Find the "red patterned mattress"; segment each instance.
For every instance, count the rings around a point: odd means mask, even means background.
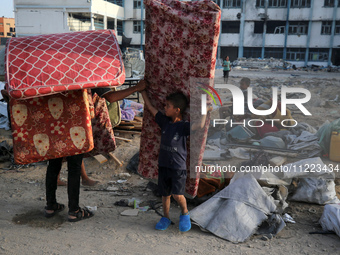
[[[12,130],[14,159],[17,164],[26,164],[36,162],[88,152],[93,149],[93,140],[90,114],[88,104],[88,95],[86,90],[76,90],[43,97],[23,100],[10,99],[10,106]]]
[[[220,19],[221,13],[219,8],[213,1],[205,1],[183,2],[175,0],[144,0],[146,11],[146,31],[145,54],[146,65],[145,72],[145,78],[150,84],[148,91],[148,95],[156,108],[162,110],[164,109],[165,101],[166,96],[177,91],[181,91],[190,98],[190,81],[193,78],[208,80],[210,85],[214,78],[215,70],[216,56],[220,26]],[[160,130],[154,119],[149,111],[145,110],[144,114],[141,138],[140,159],[138,172],[146,178],[157,178],[158,174],[158,156],[160,144]],[[195,135],[200,146],[199,152],[195,157],[194,164],[201,165],[208,128],[207,125],[200,133]],[[193,177],[188,173],[186,192],[188,196],[196,197],[199,179],[197,174]],[[186,119],[191,119],[189,110],[186,115]],[[188,158],[186,162],[191,162]]]
[[[122,85],[126,77],[121,54],[117,40],[114,31],[110,30],[97,30],[95,31],[75,32],[67,33],[42,35],[27,37],[10,38],[6,45],[5,65],[7,89],[11,97],[17,99],[24,99],[49,95],[65,91],[76,90],[88,88],[115,86]]]

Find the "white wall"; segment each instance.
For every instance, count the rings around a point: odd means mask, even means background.
[[[124,33],[126,37],[131,38],[132,38],[131,43],[131,44],[135,45],[139,45],[140,43],[141,38],[141,34],[139,33],[133,33],[133,21],[125,21],[125,31]],[[143,41],[144,43],[145,41],[145,34],[144,32]]]
[[[41,34],[60,33],[69,32],[69,27],[68,29],[67,22],[68,12],[90,12],[90,3],[84,0],[55,0],[51,1],[37,0],[14,0],[14,5],[16,24],[16,32],[17,36],[27,36]]]
[[[262,47],[262,34],[254,34],[254,22],[245,22],[244,35],[244,47]]]
[[[125,0],[125,6],[124,4],[125,13],[125,17],[127,20],[130,19],[136,19],[140,20],[141,18],[141,9],[134,9],[133,6],[133,0]],[[145,19],[145,6],[143,9],[143,14]]]
[[[55,0],[51,1],[41,0],[14,0],[14,7],[16,10],[16,30],[17,36],[25,36],[41,34],[60,33],[69,32],[70,30],[67,24],[68,13],[80,13],[84,12],[89,13],[91,12],[100,15],[107,16],[112,18],[124,20],[124,8],[102,0],[94,0],[90,1],[84,0]],[[121,41],[121,37],[119,37],[118,41]],[[83,29],[89,29],[92,27],[86,28]]]
[[[239,34],[227,34],[225,33],[220,35],[221,39],[220,40],[220,46],[235,46],[235,47],[239,45]]]
[[[34,10],[30,9],[26,10],[24,9],[18,9],[16,16],[16,33],[18,37],[22,36],[26,36],[42,34],[59,33],[67,32],[69,31],[67,26],[65,26],[65,14],[62,10],[54,9],[50,9],[46,10],[42,9],[38,9]],[[53,20],[53,22],[48,22],[49,20]]]
[[[237,14],[241,12],[241,9],[223,9],[221,17],[221,20],[238,20],[237,18]]]
[[[290,47],[306,47],[307,43],[307,35],[288,35],[287,42],[287,46]]]
[[[291,8],[290,11],[289,16],[289,20],[292,21],[309,20],[309,16],[310,8]]]
[[[37,5],[41,6],[42,4],[45,6],[85,6],[90,7],[91,3],[86,0],[14,0],[14,5]]]
[[[97,1],[92,1],[92,4],[91,9],[93,13],[97,13],[98,14],[107,16],[112,17],[116,17],[119,19],[124,19],[124,8],[114,4],[110,3],[106,1],[100,0],[95,0]]]
[[[266,47],[284,47],[284,38],[285,38],[284,34],[266,34]]]

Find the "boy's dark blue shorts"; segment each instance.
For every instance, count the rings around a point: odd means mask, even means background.
[[[159,167],[158,176],[158,183],[159,191],[162,196],[169,196],[173,194],[178,195],[184,195],[187,175],[187,170],[175,169],[173,169],[165,167]]]

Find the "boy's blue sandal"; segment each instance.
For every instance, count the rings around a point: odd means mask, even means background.
[[[166,230],[169,226],[171,224],[171,220],[165,217],[162,217],[158,223],[157,223],[155,228],[158,230]]]
[[[180,216],[179,229],[181,232],[185,232],[190,230],[191,228],[190,214],[188,213],[187,215],[183,215],[181,214]]]

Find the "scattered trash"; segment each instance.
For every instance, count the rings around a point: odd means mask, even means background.
[[[282,218],[283,218],[284,222],[288,223],[292,223],[295,224],[296,223],[294,219],[287,213],[285,213]]]
[[[122,216],[137,216],[139,211],[138,209],[128,209],[130,210],[126,210],[122,212],[121,213]]]
[[[319,222],[321,226],[324,231],[330,231],[335,232],[340,238],[340,204],[328,204],[330,205],[325,205],[323,213],[319,221]]]
[[[283,219],[279,214],[275,213],[274,213],[270,215],[267,220],[265,220],[257,230],[256,233],[257,235],[261,235],[262,234],[264,238],[265,237],[269,239],[271,239],[283,229],[286,225]]]
[[[336,195],[334,179],[314,178],[300,178],[298,181],[298,185],[297,189],[294,193],[290,200],[295,201],[307,202],[311,203],[322,204],[320,205],[327,204],[338,203],[340,202]]]
[[[269,163],[272,165],[276,166],[280,166],[284,164],[287,160],[287,158],[285,157],[278,156],[274,157],[270,159],[269,158]]]
[[[137,152],[130,160],[126,168],[129,172],[136,173],[137,173],[139,161],[139,152]]]
[[[285,69],[292,68],[292,64],[288,62],[281,59],[271,58],[267,58],[263,59],[259,58],[238,58],[237,60],[233,61],[232,66],[237,67],[242,67],[242,69],[247,69],[245,68],[254,69]]]
[[[135,209],[139,208],[139,205],[141,201],[139,200],[141,199],[132,198],[130,199],[121,199],[121,200],[114,203],[114,205],[119,206],[126,206],[133,207]]]
[[[119,173],[118,176],[120,178],[129,178],[132,176],[128,173]]]
[[[191,219],[203,228],[224,239],[234,242],[243,242],[247,240],[266,219],[267,221],[269,215],[276,210],[276,206],[273,201],[262,189],[256,180],[252,175],[246,175],[238,179],[208,200],[190,211]]]
[[[116,181],[118,182],[116,183],[121,184],[127,182],[127,180],[123,180],[121,179]]]
[[[145,206],[143,207],[138,207],[138,210],[144,212],[148,211],[150,207],[149,206]]]
[[[263,235],[261,238],[261,240],[266,241],[268,241],[273,238],[273,235],[271,234],[265,234],[267,235]]]
[[[114,205],[117,206],[127,206],[125,207],[129,206],[129,202],[128,199],[122,199],[120,200],[115,202]]]
[[[89,206],[85,206],[86,208],[92,212],[98,211],[97,210],[97,206],[92,206],[94,207]]]
[[[119,189],[119,188],[114,186],[110,186],[105,189],[108,191],[118,191]]]

